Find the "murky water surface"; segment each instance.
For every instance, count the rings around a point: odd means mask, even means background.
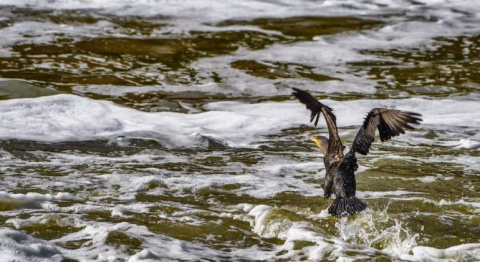
[[[0,222],[0,261],[251,261],[333,260],[352,261],[480,261],[480,52],[480,4],[475,1],[419,0],[378,1],[374,0],[350,1],[224,1],[189,0],[179,1],[78,1],[0,1]],[[323,121],[317,129],[308,124],[309,112],[290,96],[292,86],[308,90],[336,111],[341,137],[349,147],[366,113],[374,107],[385,106],[422,113],[424,120],[417,130],[385,143],[375,142],[369,155],[359,157],[360,168],[357,177],[358,196],[369,205],[369,210],[350,218],[339,219],[329,216],[326,210],[331,200],[324,200],[321,185],[325,173],[321,155],[308,136],[328,132]]]

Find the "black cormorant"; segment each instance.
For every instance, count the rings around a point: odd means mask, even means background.
[[[366,204],[355,197],[356,191],[356,184],[354,172],[358,169],[356,153],[367,155],[370,147],[374,140],[376,129],[378,128],[381,142],[386,141],[393,137],[405,133],[405,129],[415,129],[409,124],[418,124],[422,120],[420,114],[416,113],[384,108],[375,108],[370,111],[364,121],[353,142],[351,149],[344,155],[344,147],[339,137],[336,122],[336,118],[331,108],[323,104],[308,93],[297,88],[293,88],[293,95],[301,101],[311,111],[310,122],[315,121],[313,125],[317,126],[321,114],[323,113],[326,121],[329,133],[329,138],[321,136],[313,136],[312,139],[322,151],[324,155],[324,162],[326,170],[325,180],[322,186],[324,190],[324,197],[329,198],[333,193],[337,197],[328,209],[329,214],[339,217],[349,216],[362,211],[366,209]]]

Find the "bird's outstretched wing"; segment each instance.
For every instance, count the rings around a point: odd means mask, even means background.
[[[293,87],[294,92],[292,93],[301,103],[305,104],[307,109],[311,110],[310,122],[313,122],[315,119],[314,125],[317,126],[320,116],[323,112],[329,132],[329,145],[328,152],[335,152],[339,150],[343,150],[343,146],[339,137],[336,122],[336,118],[332,111],[333,109],[325,105],[320,102],[307,92]]]
[[[420,114],[416,113],[384,108],[375,108],[369,112],[363,124],[357,134],[353,142],[352,151],[365,155],[369,153],[369,149],[374,139],[376,130],[378,127],[381,142],[383,142],[401,134],[405,134],[405,129],[415,129],[409,124],[418,124],[422,120]]]
[[[293,88],[294,92],[292,94],[302,103],[306,105],[306,108],[310,110],[311,112],[310,123],[311,121],[312,123],[315,118],[315,122],[314,125],[317,126],[319,119],[320,114],[323,112],[326,116],[327,118],[327,115],[334,120],[336,120],[336,116],[332,113],[333,109],[321,103],[311,95],[309,93],[299,89],[295,88]]]

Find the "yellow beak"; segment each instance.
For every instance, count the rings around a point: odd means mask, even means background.
[[[311,140],[317,145],[317,147],[321,148],[321,146],[319,138],[315,136],[311,136],[310,139]]]

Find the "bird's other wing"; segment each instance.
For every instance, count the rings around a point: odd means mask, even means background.
[[[421,114],[416,113],[384,108],[375,108],[370,111],[364,121],[353,142],[352,151],[365,155],[369,153],[369,148],[374,140],[376,129],[378,128],[381,142],[383,142],[391,139],[391,138],[405,133],[405,129],[414,129],[410,124],[419,124],[421,120]]]
[[[329,147],[328,151],[331,152],[341,150],[343,150],[343,146],[339,137],[336,122],[336,118],[332,111],[333,109],[325,105],[320,102],[307,92],[293,87],[294,92],[292,93],[301,103],[305,104],[307,109],[311,110],[310,122],[314,121],[314,125],[317,126],[321,113],[323,113],[326,121],[329,132]]]
[[[334,110],[333,109],[321,103],[310,94],[308,92],[295,88],[293,88],[294,92],[292,94],[302,103],[306,105],[306,108],[310,110],[311,112],[310,122],[311,122],[315,119],[314,125],[317,126],[319,119],[319,117],[322,112],[329,115],[334,120],[336,119],[332,112]]]

